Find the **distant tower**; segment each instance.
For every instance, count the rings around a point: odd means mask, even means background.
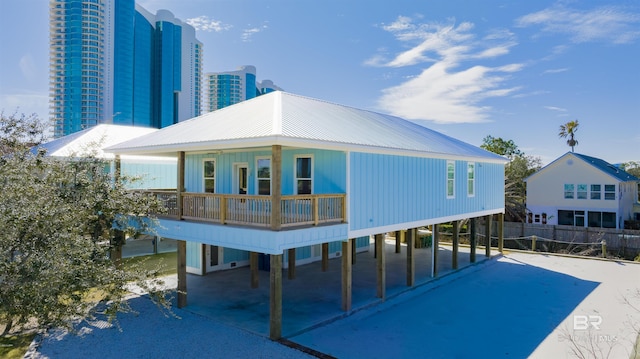
[[[204,75],[204,85],[205,91],[204,112],[209,112],[235,104],[275,90],[280,90],[272,81],[266,80],[261,83],[256,82],[256,67],[249,65],[239,67],[236,71],[218,72],[209,72]]]
[[[61,137],[101,123],[110,123],[152,127],[163,127],[201,114],[202,43],[196,39],[194,28],[177,19],[168,10],[160,10],[155,16],[130,0],[50,0],[50,114],[54,124],[54,137]]]

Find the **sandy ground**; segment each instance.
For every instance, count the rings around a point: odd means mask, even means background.
[[[633,328],[640,328],[640,310],[640,264],[521,253],[509,253],[468,270],[461,271],[329,324],[288,339],[296,343],[339,358],[410,358],[419,357],[442,358],[574,358],[572,348],[590,357],[629,358],[637,335]],[[121,331],[101,321],[83,327],[81,337],[60,332],[41,338],[37,351],[30,357],[39,358],[190,358],[194,357],[213,358],[292,358],[309,357],[303,353],[248,332],[184,310],[174,310],[181,319],[163,316],[146,297],[132,298],[132,305],[140,314],[120,316]]]

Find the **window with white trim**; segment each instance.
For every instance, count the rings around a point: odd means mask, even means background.
[[[271,162],[271,158],[259,158],[256,160],[257,166],[256,176],[257,182],[257,189],[258,195],[270,195],[271,191],[271,168],[270,166]]]
[[[447,198],[454,198],[455,196],[455,162],[453,161],[447,161],[446,163],[447,175],[446,179],[447,187]]]
[[[471,197],[475,196],[475,163],[471,162],[467,163],[467,193],[469,197]]]
[[[587,185],[585,184],[578,184],[577,187],[577,199],[587,199]]]
[[[599,184],[592,184],[590,187],[590,199],[595,200],[600,200],[601,198],[601,185]]]
[[[607,200],[615,200],[615,196],[616,186],[614,185],[604,185],[604,192],[605,190],[604,199]]]
[[[206,193],[215,193],[215,159],[203,159],[203,191]]]
[[[567,199],[573,199],[575,196],[574,190],[575,190],[574,184],[564,184],[564,198]]]
[[[296,193],[299,195],[312,194],[313,190],[312,181],[312,158],[309,156],[296,156],[295,160],[296,162],[295,175]]]

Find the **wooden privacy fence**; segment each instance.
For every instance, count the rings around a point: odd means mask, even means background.
[[[640,230],[636,230],[584,227],[580,227],[557,225],[548,225],[532,224],[516,222],[504,222],[504,234],[505,240],[510,239],[527,238],[530,246],[531,237],[535,235],[540,241],[570,243],[574,245],[581,244],[586,244],[596,246],[604,241],[609,249],[616,250],[636,252],[640,251]],[[484,233],[484,224],[479,224],[478,229],[478,233]],[[492,237],[497,236],[495,228],[498,226],[492,224]]]
[[[182,219],[212,222],[222,224],[233,224],[266,227],[271,226],[272,200],[271,196],[238,195],[203,193],[182,193]],[[346,222],[346,213],[345,208],[346,194],[320,194],[318,195],[290,195],[281,197],[281,223],[282,227],[313,225],[332,222]],[[178,217],[177,195],[176,191],[147,191],[156,196],[163,203],[169,217]]]

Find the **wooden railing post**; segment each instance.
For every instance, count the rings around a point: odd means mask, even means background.
[[[271,218],[271,229],[276,231],[281,229],[282,221],[281,205],[282,199],[281,193],[282,193],[282,145],[272,145],[271,166],[272,188],[271,201],[272,199]]]
[[[317,226],[319,222],[319,199],[317,196],[313,196],[312,199],[313,212],[313,216],[314,226]]]
[[[181,220],[183,216],[183,197],[185,178],[185,151],[178,151],[178,161],[177,166],[178,164],[177,179],[177,192],[176,196],[177,196],[176,202],[177,208],[177,214],[178,220]]]
[[[220,223],[224,225],[226,220],[226,216],[227,200],[225,196],[222,196],[220,199]]]

